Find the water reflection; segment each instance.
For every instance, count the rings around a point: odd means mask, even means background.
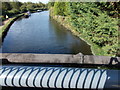
[[[11,26],[7,35],[4,39],[3,45],[2,48],[2,52],[5,53],[33,53],[50,54],[76,54],[80,52],[84,54],[91,54],[90,46],[88,45],[83,41],[73,35],[72,34],[72,33],[61,26],[53,20],[49,18],[49,11],[43,11],[45,12],[34,13],[28,18],[20,18]]]

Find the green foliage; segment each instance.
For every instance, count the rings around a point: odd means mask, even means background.
[[[96,4],[98,5],[100,10],[106,11],[109,16],[112,16],[117,17],[119,13],[118,11],[120,11],[120,2],[101,2]]]
[[[54,5],[54,14],[57,15],[66,16],[67,15],[66,11],[67,13],[67,3],[65,2],[56,2]]]
[[[92,42],[94,46],[100,48],[95,50],[100,50],[100,52],[96,54],[99,55],[105,55],[118,56],[118,50],[119,52],[118,45],[118,17],[117,19],[118,13],[118,8],[116,6],[119,2],[118,3],[104,2],[73,2],[65,3],[55,2],[54,7],[54,11],[56,15],[59,15],[69,17],[69,22],[70,20],[71,25],[75,27],[77,32],[78,32],[82,35],[85,35],[85,38],[91,42]]]
[[[2,10],[8,11],[6,10],[11,10],[12,7],[11,7],[10,3],[6,2],[2,2]]]
[[[12,9],[15,9],[20,10],[20,8],[22,5],[22,3],[20,2],[10,2],[10,3],[12,7]]]
[[[40,2],[38,3],[34,3],[30,2],[24,3],[17,1],[13,2],[2,2],[2,15],[5,17],[7,15],[10,17],[11,16],[25,12],[29,11],[27,10],[34,11],[39,9],[43,9],[46,8],[46,5]]]
[[[5,17],[4,16],[0,16],[0,21],[4,21],[5,19]]]
[[[10,16],[18,14],[20,14],[19,10],[15,9],[11,9],[13,10],[9,10],[7,15]]]
[[[22,12],[26,12],[27,10],[27,8],[25,4],[23,4],[20,8],[21,13]]]
[[[54,7],[55,2],[49,2],[48,5],[50,7]]]
[[[10,3],[6,2],[2,2],[2,14],[5,15],[7,14],[7,10],[11,10],[12,7],[11,7]]]
[[[20,14],[16,15],[14,18],[12,18],[4,25],[0,31],[0,36],[1,38],[4,33],[5,31],[6,33],[6,31],[13,22],[19,17],[23,15],[24,14]]]
[[[29,4],[26,6],[27,10],[31,10],[35,7],[34,6],[33,4]]]

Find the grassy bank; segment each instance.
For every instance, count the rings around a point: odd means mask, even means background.
[[[18,15],[14,16],[16,17],[10,18],[10,19],[2,28],[0,31],[0,38],[4,38],[4,37],[12,24],[13,24],[15,20],[24,15],[25,14],[20,14]]]
[[[85,40],[85,36],[80,34],[80,33],[75,30],[75,29],[76,28],[69,24],[71,23],[68,22],[68,18],[67,18],[60,16],[54,15],[56,16],[50,16],[52,20],[53,19],[54,20],[64,27],[68,30],[72,32],[72,34],[78,37],[84,41],[89,45],[91,46],[92,54],[95,55],[98,53],[96,52],[94,51],[96,51],[93,46],[91,42],[89,42],[86,38]]]
[[[93,52],[95,55],[110,56],[120,56],[119,51],[120,51],[118,45],[118,17],[119,13],[118,12],[118,8],[115,6],[119,4],[120,3],[111,3],[95,2],[97,3],[89,2],[83,2],[85,3],[79,2],[51,2],[49,5],[51,9],[50,8],[51,14],[50,12],[51,17],[52,17],[57,21],[63,25],[63,26],[68,28],[68,26],[70,30],[76,34],[77,34],[77,36],[81,38],[91,45],[91,48]]]
[[[109,53],[109,55],[105,52],[107,52],[107,49],[104,48],[103,50],[101,47],[94,43],[87,37],[89,35],[86,35],[77,31],[76,32],[76,27],[73,26],[69,20],[69,17],[57,15],[54,15],[54,13],[53,9],[50,9],[50,15],[52,19],[53,19],[59,23],[67,29],[71,31],[75,36],[77,36],[83,40],[89,45],[91,46],[91,48],[93,55],[106,56],[113,56],[115,55],[110,55]]]
[[[0,38],[5,38],[3,37],[7,35],[6,34],[10,27],[14,22],[15,21],[20,17],[26,14],[24,13],[16,15],[12,18],[10,18],[8,22],[4,25],[0,31]],[[38,12],[36,11],[32,11],[34,12],[30,12],[33,13]]]

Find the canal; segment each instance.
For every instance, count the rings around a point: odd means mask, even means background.
[[[49,17],[49,11],[42,11],[44,12],[39,12],[31,14],[32,15],[28,18],[20,18],[16,21],[13,24],[10,28],[5,38],[4,39],[1,49],[2,51],[2,53],[30,53],[47,54],[76,54],[80,52],[86,55],[88,55],[92,54],[91,51],[90,46],[85,42],[79,38],[73,35],[72,34],[71,32],[67,30]]]

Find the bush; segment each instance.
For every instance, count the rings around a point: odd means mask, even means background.
[[[4,21],[6,18],[4,16],[0,16],[0,21]]]
[[[56,2],[54,6],[54,14],[57,15],[65,16],[66,14],[66,8],[67,6],[65,2]]]
[[[15,9],[11,9],[13,10],[8,11],[8,16],[12,16],[18,14],[20,14],[19,10]]]
[[[22,5],[20,8],[21,12],[26,12],[27,10],[26,5]]]
[[[76,28],[76,31],[85,36],[92,44],[95,44],[102,50],[98,53],[101,53],[101,55],[113,55],[113,56],[117,55],[118,51],[118,18],[116,18],[114,17],[118,15],[113,14],[113,16],[109,13],[113,13],[118,12],[117,9],[113,9],[116,7],[111,5],[114,5],[108,2],[101,3],[99,2],[93,3],[95,2],[71,2],[67,3],[59,2],[55,2],[54,7],[54,11],[55,15],[58,15],[65,16],[69,17],[69,20],[72,26]]]
[[[117,18],[113,18],[108,15],[105,11],[103,12],[98,8],[97,7],[95,3],[75,3],[71,5],[74,5],[72,6],[71,7],[71,22],[74,26],[75,28],[76,26],[76,30],[81,33],[87,35],[86,37],[90,37],[89,40],[96,44],[100,47],[101,47],[104,53],[102,54],[105,55],[113,55],[113,56],[117,54],[118,46],[117,47],[118,41],[118,20]]]

